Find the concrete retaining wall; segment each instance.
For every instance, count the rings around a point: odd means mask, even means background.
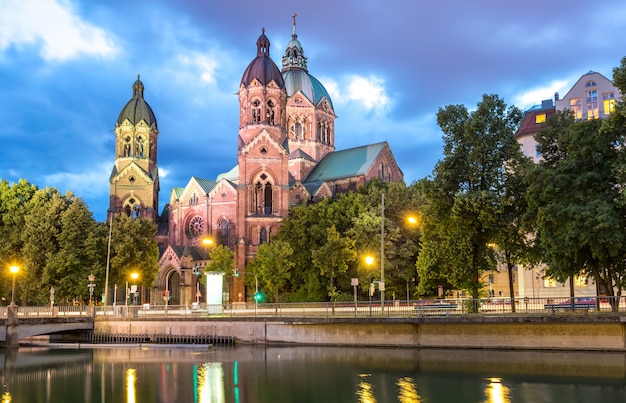
[[[500,321],[491,323],[471,322],[435,322],[385,321],[373,322],[321,320],[317,321],[243,320],[203,320],[158,321],[119,321],[95,322],[95,334],[140,335],[189,335],[202,334],[216,336],[233,336],[241,343],[328,345],[457,348],[553,350],[587,350],[626,351],[626,326],[621,320],[601,321],[569,321],[545,323],[538,321],[527,323]]]

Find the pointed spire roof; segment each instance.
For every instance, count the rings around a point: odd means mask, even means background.
[[[282,70],[283,72],[289,69],[294,68],[298,68],[307,71],[307,59],[304,55],[304,52],[301,44],[297,38],[296,27],[296,18],[297,14],[293,12],[293,21],[292,38],[288,44],[284,55],[282,59]]]

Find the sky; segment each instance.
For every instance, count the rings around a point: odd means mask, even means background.
[[[0,0],[0,178],[13,184],[22,178],[41,188],[52,187],[84,199],[98,221],[105,221],[109,198],[109,180],[115,157],[115,123],[121,110],[132,97],[132,86],[139,73],[145,88],[144,97],[155,113],[159,129],[158,158],[160,181],[160,209],[166,204],[173,187],[184,187],[193,176],[210,180],[236,166],[239,104],[236,94],[243,72],[256,55],[256,42],[263,28],[271,43],[270,55],[278,66],[292,33],[292,14],[297,13],[297,35],[308,61],[308,69],[329,91],[335,110],[335,147],[339,150],[387,140],[408,184],[430,175],[442,154],[442,133],[435,120],[438,109],[453,104],[463,104],[471,111],[485,94],[498,94],[508,104],[525,110],[558,92],[563,96],[582,75],[592,70],[612,79],[612,71],[626,55],[626,3],[530,0],[522,2],[495,0],[319,0],[315,1],[293,0]]]

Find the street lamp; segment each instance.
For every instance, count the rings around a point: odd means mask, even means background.
[[[372,315],[372,300],[373,288],[374,286],[372,282],[371,272],[371,268],[374,262],[374,258],[371,256],[366,256],[365,261],[369,268],[368,273],[370,273],[370,278],[368,294],[369,296],[369,300],[370,318]]]
[[[131,293],[133,293],[133,305],[137,305],[137,299],[138,293],[137,286],[138,285],[134,284],[131,287]],[[134,271],[132,274],[131,272],[131,278],[135,284],[139,276],[139,274],[135,272]]]
[[[208,238],[204,238],[203,240],[202,238],[202,244],[205,246],[207,254],[207,260],[209,257],[209,251],[212,246],[214,242],[212,239]]]
[[[89,293],[90,297],[89,300],[89,304],[92,305],[93,303],[93,294],[96,284],[94,283],[95,277],[92,273],[88,277],[89,284],[88,285]]]
[[[19,271],[19,267],[14,265],[15,266],[10,266],[9,271],[13,274],[12,287],[12,292],[11,305],[14,305],[15,285],[16,276]]]

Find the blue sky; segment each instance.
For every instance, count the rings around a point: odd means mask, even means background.
[[[612,70],[626,54],[626,2],[582,3],[562,0],[513,2],[498,0],[391,0],[246,1],[238,0],[0,0],[0,178],[14,183],[22,177],[42,188],[50,185],[85,199],[97,220],[105,220],[108,205],[109,179],[114,159],[114,126],[120,111],[132,95],[131,87],[139,73],[145,86],[144,96],[156,115],[160,132],[158,156],[161,182],[161,208],[167,201],[172,187],[185,186],[192,175],[210,180],[236,165],[238,106],[236,94],[243,71],[256,54],[256,41],[263,27],[271,43],[270,54],[278,65],[292,33],[292,13],[297,13],[297,34],[308,60],[309,70],[330,92],[336,113],[336,149],[342,149],[388,140],[408,183],[430,175],[442,152],[441,132],[436,123],[436,110],[450,104],[463,104],[472,109],[484,93],[497,93],[509,104],[525,109],[559,92],[563,95],[581,75],[592,69],[612,79]]]

